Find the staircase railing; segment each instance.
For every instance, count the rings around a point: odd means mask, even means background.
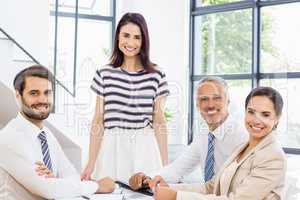
[[[12,42],[24,53],[25,53],[34,63],[39,64],[41,63],[20,44],[10,35],[4,30],[0,27],[0,32]],[[72,96],[75,97],[75,94],[69,90],[66,86],[57,79],[55,75],[55,78],[57,85],[61,86],[64,90]]]

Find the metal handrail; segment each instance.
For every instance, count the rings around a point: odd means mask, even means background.
[[[40,62],[38,61],[27,51],[13,38],[6,32],[0,27],[0,31],[10,40],[19,48],[30,58],[32,58],[30,59],[36,63],[36,64],[40,64]]]
[[[35,58],[24,48],[11,36],[5,31],[0,27],[0,31],[11,41],[29,57],[34,63],[39,64],[41,63]],[[75,97],[75,93],[74,95],[71,91],[69,91],[67,87],[60,82],[56,77],[55,75],[55,80],[57,83],[59,85],[68,93],[72,96]]]

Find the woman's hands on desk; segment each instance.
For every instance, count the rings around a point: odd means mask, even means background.
[[[169,186],[164,179],[160,176],[155,176],[154,178],[149,181],[149,186],[152,190],[156,190],[154,189],[158,186],[170,187]]]
[[[152,179],[148,176],[141,172],[139,172],[130,177],[129,182],[130,187],[134,190],[137,190],[143,188],[150,188],[154,191],[157,186],[167,186],[168,188],[168,184],[165,181],[161,176],[156,176]]]
[[[154,196],[155,200],[176,200],[176,198],[177,192],[171,189],[165,181],[161,176],[156,176],[152,179],[141,172],[139,172],[130,177],[129,182],[130,187],[134,190],[137,190],[146,187],[150,187],[154,192]]]

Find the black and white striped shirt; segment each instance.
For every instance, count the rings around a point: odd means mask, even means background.
[[[153,118],[154,103],[156,99],[161,96],[167,96],[169,92],[165,74],[158,69],[153,73],[149,73],[144,70],[137,72],[129,72],[119,67],[117,68],[107,65],[98,70],[97,70],[92,82],[91,89],[104,99],[104,127],[108,129],[115,128],[115,127],[127,129],[140,129],[148,126],[152,126]]]

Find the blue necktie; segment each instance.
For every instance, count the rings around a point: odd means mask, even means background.
[[[215,136],[211,133],[209,133],[208,136],[208,147],[206,159],[205,164],[205,178],[205,182],[209,181],[213,176],[215,172],[214,169],[215,165],[214,150],[215,140]]]
[[[42,150],[43,158],[44,163],[49,170],[53,172],[51,159],[50,156],[49,149],[47,141],[46,134],[43,130],[38,136],[38,138],[39,138],[41,142],[41,146]]]

